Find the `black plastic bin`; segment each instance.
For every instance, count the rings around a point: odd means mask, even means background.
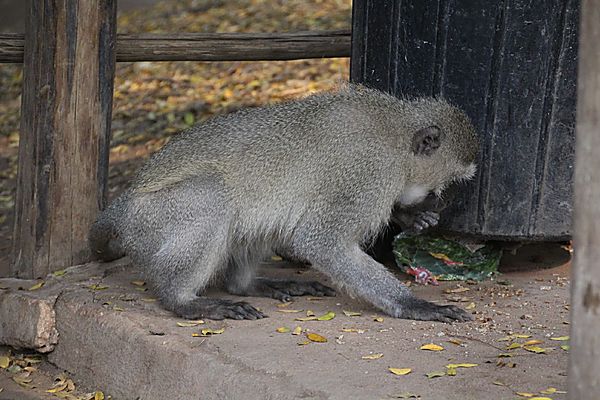
[[[399,96],[442,96],[465,110],[480,132],[483,144],[479,159],[478,177],[466,187],[455,204],[445,214],[442,227],[452,231],[485,237],[505,239],[560,240],[569,238],[571,233],[577,52],[577,38],[580,1],[568,0],[504,0],[492,1],[470,0],[355,0],[353,4],[353,31],[351,81],[364,83]]]

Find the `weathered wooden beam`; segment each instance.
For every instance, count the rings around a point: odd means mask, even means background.
[[[568,399],[587,400],[598,399],[600,395],[600,223],[600,159],[597,154],[600,147],[600,59],[600,29],[598,23],[600,19],[600,4],[594,0],[584,0],[582,4],[580,45],[576,141],[575,186],[574,244],[574,265],[572,277],[571,320],[571,343],[568,385]]]
[[[103,205],[106,181],[115,60],[116,18],[116,0],[64,0],[44,1],[30,0],[28,21],[26,26],[18,173],[13,242],[13,256],[12,275],[24,278],[41,277],[54,270],[85,262],[90,259],[86,238],[89,227]]]
[[[167,34],[117,34],[117,61],[244,61],[277,60],[342,57],[350,57],[350,31],[316,31],[312,32],[278,33],[229,33],[201,34],[189,33]],[[24,36],[19,34],[0,34],[0,63],[20,63],[23,59]]]

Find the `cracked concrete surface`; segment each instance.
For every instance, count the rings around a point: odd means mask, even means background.
[[[412,287],[418,295],[431,300],[455,301],[463,307],[474,302],[474,322],[450,325],[440,323],[399,320],[387,317],[366,305],[342,295],[332,298],[297,298],[285,308],[273,299],[253,298],[244,299],[268,313],[269,318],[257,321],[209,321],[196,327],[179,327],[176,323],[182,320],[163,310],[148,291],[130,282],[144,278],[125,259],[109,264],[90,264],[69,269],[65,276],[49,278],[43,288],[32,292],[11,287],[0,291],[0,305],[16,296],[20,302],[33,298],[53,305],[58,341],[48,356],[49,361],[68,372],[80,386],[101,390],[117,399],[299,399],[383,399],[410,392],[428,399],[447,399],[516,398],[515,391],[535,393],[550,387],[566,390],[567,353],[553,337],[568,335],[568,264],[549,269],[502,274],[502,285],[495,281],[463,286],[467,291],[456,293],[444,293],[457,287],[456,283],[442,283],[440,287]],[[294,276],[300,279],[317,279],[326,284],[327,280],[308,269],[285,266],[281,263],[265,263],[263,273],[273,277]],[[520,349],[506,351],[507,341],[497,341],[512,333],[529,334],[531,338],[513,339],[519,344],[532,339],[540,340],[547,353],[537,354]],[[2,325],[15,329],[36,319],[36,308],[22,305],[18,316],[2,314]],[[275,331],[284,326],[292,329],[298,326],[326,337],[328,342],[298,345],[307,338]],[[445,370],[447,363],[477,363],[477,367],[457,370],[457,375],[428,379],[426,373]],[[337,316],[331,321],[294,321],[298,317],[304,317],[309,309],[319,316],[333,310]],[[222,334],[209,337],[192,337],[204,328],[225,329]],[[388,371],[388,367],[413,369],[408,376],[395,376]],[[445,348],[439,352],[420,350],[420,345],[433,342]],[[372,353],[383,353],[383,357],[371,361],[361,358]],[[361,316],[347,317],[342,310],[361,312]],[[563,399],[566,395],[554,393],[552,399]],[[210,295],[237,298],[213,291]],[[6,280],[0,280],[0,286],[8,287]],[[503,353],[510,353],[512,357],[497,357]],[[301,312],[281,312],[287,309]]]

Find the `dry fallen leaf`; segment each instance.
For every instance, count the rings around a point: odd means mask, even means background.
[[[453,344],[461,346],[464,342],[458,339],[452,338],[453,339],[449,339],[448,342]]]
[[[280,327],[275,330],[279,333],[286,333],[290,332],[290,328],[286,327]]]
[[[384,320],[384,318],[382,317],[374,317],[373,321],[374,320],[376,322],[383,322]]]
[[[516,348],[521,348],[522,346],[521,344],[517,343],[512,343],[505,349],[509,350],[518,349]]]
[[[305,336],[311,341],[314,342],[322,343],[327,342],[327,339],[324,337],[318,334],[314,333],[309,333]]]
[[[15,382],[18,384],[23,387],[30,388],[31,386],[32,385],[28,385],[32,382],[32,379],[27,377],[15,376],[12,377],[12,378],[14,382]]]
[[[1,368],[5,369],[9,367],[10,363],[10,358],[7,356],[0,356],[0,368]]]
[[[272,256],[271,255],[271,260],[273,261],[280,262],[278,261],[283,261],[283,258],[279,256],[274,256],[276,255]]]
[[[189,320],[191,321],[176,322],[177,326],[182,327],[192,327],[200,325],[206,323],[202,320]]]
[[[463,307],[467,310],[471,310],[476,308],[476,304],[473,302],[469,303],[467,306]]]
[[[335,313],[330,311],[323,315],[318,317],[317,320],[320,321],[328,321],[333,319],[334,317],[335,319]]]
[[[292,332],[292,335],[300,335],[302,332],[302,328],[299,326],[297,326],[297,328],[296,326]]]
[[[426,344],[421,346],[420,349],[422,350],[437,351],[441,351],[445,349],[441,346],[431,343],[430,344]]]
[[[562,336],[560,337],[551,337],[550,340],[559,341],[566,341],[570,339],[570,336]]]
[[[104,400],[105,398],[105,397],[102,391],[96,391],[94,394],[94,400]]]
[[[192,333],[192,337],[204,337],[213,335],[222,334],[223,333],[225,329],[223,328],[215,330],[208,328],[204,329],[202,329],[200,333]]]
[[[355,312],[351,311],[343,310],[343,312],[346,316],[350,317],[355,316],[361,316],[361,313],[359,312]]]
[[[283,303],[277,304],[278,309],[279,308],[283,308],[287,307],[294,302],[285,302]]]
[[[40,289],[45,283],[44,281],[41,281],[37,283],[28,288],[29,291],[32,291]]]
[[[449,376],[454,376],[458,373],[457,372],[456,368],[447,368],[446,373]]]
[[[317,315],[311,310],[307,310],[306,312],[306,316],[309,317],[313,317]]]
[[[400,376],[409,374],[412,370],[411,368],[388,368],[389,371],[395,375],[399,375]]]
[[[88,285],[87,287],[92,290],[96,290],[96,291],[108,289],[109,287],[105,285],[99,284],[91,284],[93,285]]]
[[[294,319],[297,321],[312,321],[317,320],[317,317],[315,316],[311,316],[307,317],[300,317]]]
[[[51,393],[55,393],[60,392],[66,389],[67,389],[67,383],[63,381],[62,382],[58,382],[50,389],[46,390],[46,392]]]
[[[432,378],[441,377],[446,375],[446,372],[442,371],[436,371],[425,374],[427,375],[425,376],[430,379]]]
[[[560,348],[565,351],[569,351],[570,349],[570,345],[561,345]]]
[[[559,390],[553,387],[548,387],[547,389],[543,390],[540,391],[541,394],[555,394],[553,393],[560,394],[565,394],[568,392]]]
[[[139,280],[133,280],[135,281],[131,281],[131,284],[139,287],[147,285],[146,284],[146,282]]]
[[[142,298],[141,301],[148,302],[155,302],[158,300],[154,298]]]
[[[515,392],[515,394],[522,397],[531,398],[535,396],[535,394],[534,393],[522,392]]]
[[[538,346],[523,346],[523,349],[528,350],[526,351],[532,352],[537,354],[546,353],[546,349],[542,348]]]
[[[353,333],[357,333],[361,334],[365,332],[366,331],[362,329],[352,328],[342,328],[341,331],[344,332]]]
[[[296,344],[301,345],[306,345],[310,343],[310,340],[306,340],[304,341],[299,342]]]
[[[361,359],[366,360],[373,360],[382,358],[384,354],[382,353],[375,353],[373,354],[365,355],[361,357]]]
[[[304,310],[288,309],[279,309],[278,312],[285,313],[298,313],[303,311]]]
[[[452,369],[461,368],[471,368],[477,366],[478,366],[478,364],[472,363],[459,363],[457,364],[450,364],[446,365],[446,368]]]
[[[543,341],[541,340],[533,339],[535,340],[530,340],[523,343],[522,345],[525,346],[530,346],[543,343]]]
[[[25,357],[24,358],[24,359],[27,363],[32,364],[41,363],[42,361],[42,357],[39,355],[30,355]]]
[[[56,277],[59,277],[65,275],[66,271],[66,269],[62,269],[64,270],[60,270],[52,272],[52,275]]]

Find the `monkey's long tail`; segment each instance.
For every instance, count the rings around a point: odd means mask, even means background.
[[[98,219],[91,227],[88,237],[88,242],[93,256],[104,261],[111,261],[123,257],[125,253],[118,241],[117,233],[114,224],[115,218],[114,214],[115,210],[114,204],[101,213]]]

